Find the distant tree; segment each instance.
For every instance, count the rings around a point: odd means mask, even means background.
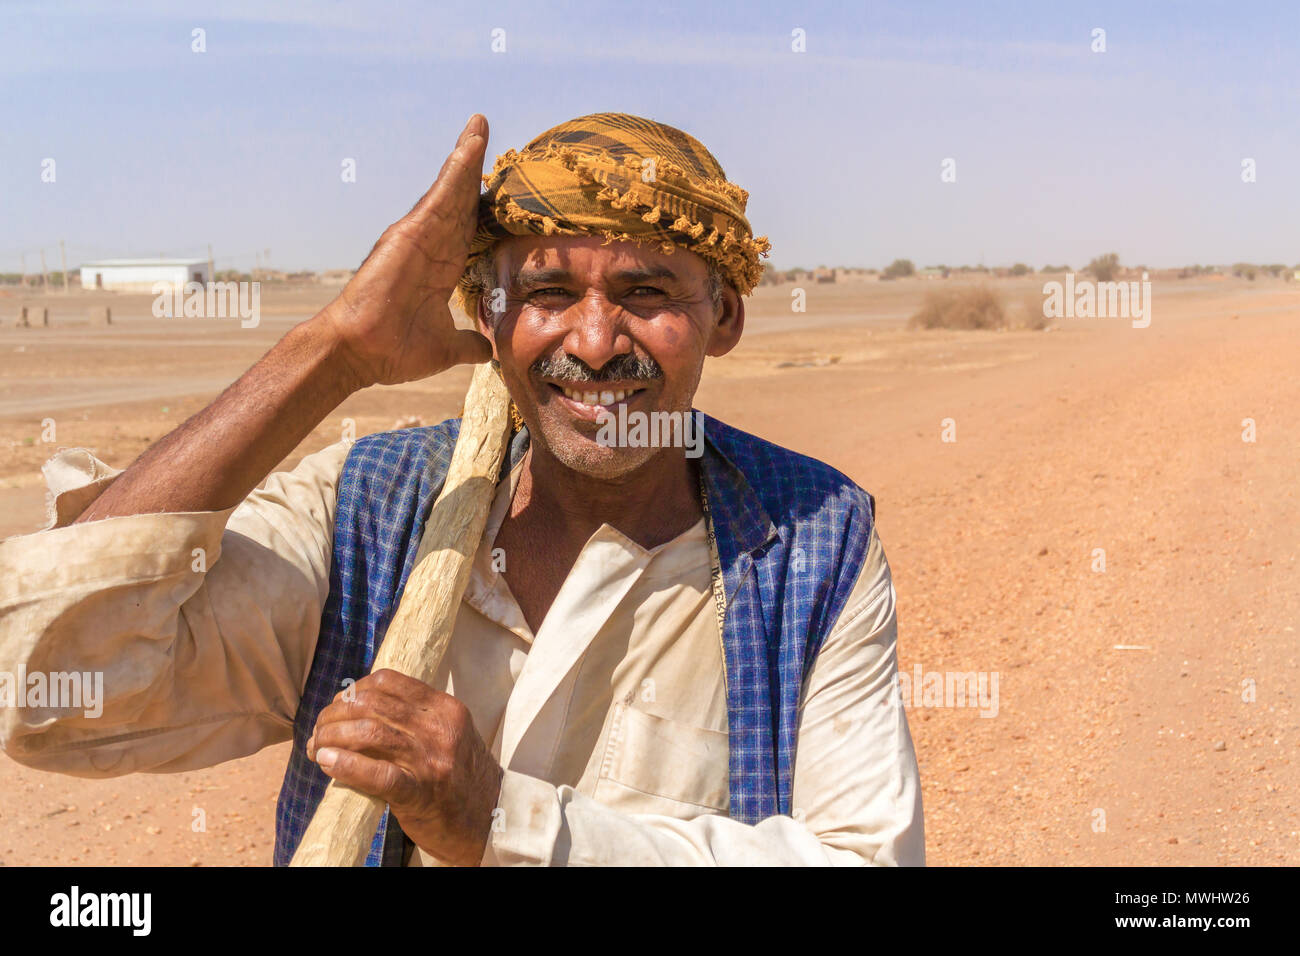
[[[1032,269],[1027,265],[1023,263],[1015,263],[1010,270],[1010,275],[1016,277],[1026,275],[1032,272]]]
[[[905,259],[897,259],[884,270],[883,275],[886,279],[891,279],[915,275],[915,267],[912,261]]]
[[[1118,254],[1111,252],[1095,258],[1089,263],[1086,271],[1092,274],[1097,281],[1106,282],[1112,281],[1119,270],[1120,264]]]
[[[1040,271],[1042,273],[1067,273],[1072,271],[1069,265],[1064,265],[1057,266],[1049,265],[1044,265]]]

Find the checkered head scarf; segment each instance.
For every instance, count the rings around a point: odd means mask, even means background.
[[[512,235],[600,236],[609,241],[648,242],[667,255],[681,247],[709,260],[742,296],[749,294],[762,278],[761,258],[771,248],[766,236],[755,237],[745,214],[748,192],[731,182],[713,155],[697,140],[672,126],[624,113],[597,113],[568,121],[538,136],[521,151],[510,150],[498,157],[480,200],[479,221],[466,269],[457,288],[464,302],[475,302],[484,292],[473,263],[499,240]]]

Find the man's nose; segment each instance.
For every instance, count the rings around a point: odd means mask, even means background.
[[[580,359],[594,370],[599,370],[613,358],[633,352],[632,341],[625,328],[623,311],[602,295],[590,291],[587,296],[567,310],[566,317],[570,323],[563,344],[564,350],[573,357]]]

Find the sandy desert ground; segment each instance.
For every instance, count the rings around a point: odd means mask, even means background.
[[[1141,330],[1122,320],[1062,320],[1048,332],[909,332],[903,327],[927,283],[908,282],[811,286],[806,315],[791,313],[789,288],[763,288],[751,301],[747,337],[732,355],[709,362],[697,404],[713,415],[839,467],[873,493],[898,595],[901,670],[998,672],[1000,701],[995,718],[964,708],[909,706],[922,772],[931,864],[1300,864],[1300,711],[1297,457],[1300,441],[1300,284],[1175,280],[1155,283],[1153,324]],[[16,294],[0,297],[0,536],[35,531],[45,513],[39,467],[60,446],[85,446],[118,468],[206,403],[297,321],[325,303],[330,289],[264,290],[262,324],[253,330],[222,319],[153,319],[147,296],[49,295],[53,328],[15,329]],[[0,864],[266,864],[271,854],[274,804],[288,749],[282,746],[201,772],[92,781],[38,773],[0,757]],[[345,417],[364,435],[412,414],[430,424],[457,413],[469,373],[458,369],[434,380],[355,395],[318,427],[285,464],[340,438]],[[95,302],[112,302],[115,325],[91,329],[84,310]],[[1010,297],[1035,297],[1042,279],[1000,281]],[[190,832],[195,806],[206,810],[207,833]],[[55,420],[56,442],[42,442],[42,420]],[[943,419],[955,422],[956,442],[941,441]],[[1256,423],[1257,441],[1243,442],[1243,419]],[[1106,571],[1092,570],[1096,548],[1105,548]]]

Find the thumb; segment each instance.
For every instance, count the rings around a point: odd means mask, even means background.
[[[476,331],[468,330],[457,330],[450,341],[448,348],[449,357],[452,364],[479,364],[489,361],[493,356],[492,346],[488,339]]]

